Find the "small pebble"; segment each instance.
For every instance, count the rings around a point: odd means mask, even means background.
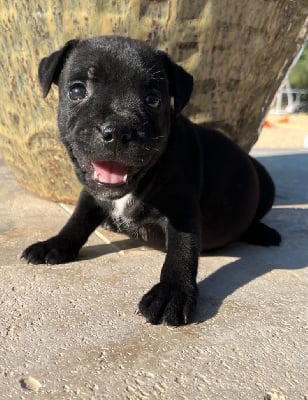
[[[264,398],[264,400],[285,400],[285,396],[280,392],[277,390],[271,390],[267,392]]]
[[[30,391],[34,391],[34,392],[38,391],[41,387],[42,386],[40,382],[34,378],[30,376],[28,377],[22,378],[20,381],[22,388],[26,389]]]

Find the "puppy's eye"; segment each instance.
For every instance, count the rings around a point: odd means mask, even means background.
[[[87,90],[85,86],[81,83],[76,83],[70,87],[69,92],[69,98],[74,101],[79,101],[83,99],[87,96]]]
[[[158,96],[154,94],[150,94],[145,97],[145,103],[150,107],[154,109],[158,109],[160,107],[161,103],[161,98]]]

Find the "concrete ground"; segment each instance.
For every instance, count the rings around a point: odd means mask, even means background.
[[[265,221],[282,232],[283,242],[279,248],[263,248],[240,244],[234,244],[224,249],[201,258],[198,277],[200,296],[194,324],[174,329],[164,326],[151,326],[135,313],[137,303],[143,294],[157,282],[164,255],[157,251],[142,248],[125,237],[101,231],[92,236],[76,262],[59,266],[32,266],[19,259],[22,250],[34,241],[42,240],[56,233],[69,217],[66,207],[39,199],[21,189],[4,165],[0,163],[0,252],[0,399],[33,399],[56,400],[115,399],[264,400],[307,400],[307,337],[304,332],[307,321],[307,307],[308,223],[308,152],[287,150],[258,150],[254,152],[272,174],[277,186],[277,203]]]

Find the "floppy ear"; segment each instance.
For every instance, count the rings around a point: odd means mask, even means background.
[[[193,89],[193,77],[187,72],[179,65],[175,63],[170,59],[166,53],[162,53],[164,54],[164,61],[169,82],[169,86],[170,94],[174,99],[174,105],[175,113],[178,115],[188,102],[191,96]]]
[[[57,84],[59,76],[64,64],[67,57],[70,52],[77,44],[80,40],[70,40],[65,44],[63,48],[42,59],[39,65],[38,74],[39,82],[41,86],[43,94],[43,97],[46,97],[50,89],[52,83]]]

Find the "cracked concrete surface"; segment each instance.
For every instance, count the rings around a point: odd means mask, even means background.
[[[76,262],[58,266],[33,266],[19,260],[21,252],[27,245],[55,234],[68,218],[67,208],[36,198],[19,187],[4,165],[0,163],[0,252],[0,399],[42,399],[46,400],[103,399],[152,399],[253,400],[264,399],[307,400],[307,337],[304,330],[307,325],[308,206],[308,151],[263,151],[259,149],[254,152],[273,175],[277,188],[276,206],[266,218],[267,222],[281,232],[284,241],[279,248],[261,248],[237,243],[201,258],[198,277],[200,296],[194,324],[174,329],[164,326],[151,326],[134,313],[139,299],[158,280],[164,255],[158,251],[142,248],[126,237],[101,230],[92,236]]]

